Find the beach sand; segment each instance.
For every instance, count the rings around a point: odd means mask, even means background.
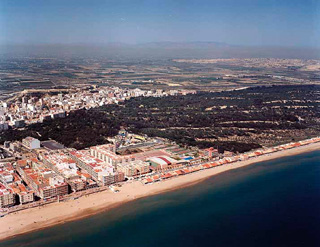
[[[153,184],[145,185],[138,181],[125,183],[120,189],[120,193],[114,193],[109,190],[89,195],[75,200],[64,202],[54,203],[40,207],[32,208],[10,214],[0,219],[0,240],[33,231],[85,217],[107,210],[132,200],[184,187],[192,185],[219,173],[256,163],[286,156],[290,156],[310,151],[320,150],[320,142],[312,144],[257,157],[249,160],[237,162],[181,176]]]

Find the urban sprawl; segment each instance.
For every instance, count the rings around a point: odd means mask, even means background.
[[[61,201],[75,200],[82,196],[105,190],[111,190],[116,193],[121,189],[122,184],[137,180],[146,185],[194,172],[256,157],[317,142],[320,142],[319,137],[271,147],[265,147],[241,154],[228,151],[219,154],[218,149],[210,148],[202,149],[195,147],[182,147],[167,139],[131,133],[122,127],[117,135],[108,139],[108,143],[79,150],[68,148],[54,140],[41,141],[33,137],[27,137],[20,141],[6,141],[0,148],[0,200],[1,216],[21,210]],[[22,128],[29,124],[41,122],[49,119],[64,118],[72,111],[92,108],[108,104],[116,104],[132,97],[161,97],[171,95],[184,95],[196,92],[191,90],[157,90],[123,89],[116,87],[102,87],[91,89],[78,89],[74,92],[49,94],[28,94],[9,100],[0,102],[0,131],[5,131],[10,128]]]
[[[11,127],[21,128],[26,125],[45,121],[49,119],[64,118],[68,112],[83,109],[88,109],[101,106],[108,104],[116,104],[131,98],[132,97],[162,97],[171,95],[185,95],[191,93],[196,93],[196,91],[190,90],[142,90],[137,88],[135,89],[123,89],[116,87],[99,87],[98,89],[89,91],[87,88],[77,88],[74,92],[64,93],[59,93],[55,95],[34,96],[28,92],[17,99],[13,100],[0,101],[0,131],[7,130]],[[36,94],[37,90],[33,93]]]
[[[219,153],[217,149],[210,148],[201,150],[196,148],[190,149],[181,147],[164,139],[135,135],[122,130],[113,139],[113,143],[96,146],[83,150],[70,149],[52,140],[42,142],[32,137],[27,137],[20,142],[6,143],[3,148],[14,156],[15,160],[0,163],[0,198],[1,216],[21,210],[59,201],[73,200],[82,196],[109,189],[116,193],[121,189],[121,185],[132,180],[138,180],[145,184],[150,184],[190,173],[260,156],[313,143],[320,142],[320,137],[278,146],[260,149],[241,154],[235,154],[231,152]],[[121,153],[125,150],[132,150],[131,154]],[[117,145],[120,139],[126,146]]]

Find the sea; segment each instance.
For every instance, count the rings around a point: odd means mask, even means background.
[[[255,164],[250,166],[229,171],[210,178],[193,186],[136,200],[113,209],[84,219],[71,222],[23,235],[1,242],[0,246],[13,247],[110,247],[170,247],[219,246],[271,247],[320,246],[320,151],[317,151]]]

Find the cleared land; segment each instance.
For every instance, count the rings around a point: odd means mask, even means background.
[[[235,88],[276,84],[280,85],[301,84],[319,84],[320,60],[264,58],[249,58],[211,59],[173,59],[169,58],[163,59],[156,58],[148,59],[130,59],[124,60],[98,57],[94,58],[79,57],[65,58],[10,57],[5,59],[0,59],[0,90],[4,94],[10,92],[17,92],[23,89],[42,88],[46,89],[53,88],[71,88],[75,86],[90,85],[103,85],[129,87],[137,87],[145,89],[191,89],[216,91]]]

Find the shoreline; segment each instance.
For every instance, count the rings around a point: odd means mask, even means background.
[[[124,184],[121,188],[119,193],[114,193],[108,190],[82,197],[76,200],[63,202],[57,202],[43,206],[29,209],[10,214],[0,219],[0,241],[24,234],[72,221],[78,220],[84,218],[109,210],[131,201],[145,197],[163,193],[194,185],[203,181],[215,175],[231,170],[243,167],[261,162],[268,161],[288,156],[292,156],[313,151],[320,150],[320,143],[313,143],[303,146],[297,147],[292,149],[284,150],[243,161],[239,161],[210,169],[204,170],[152,184],[144,185],[138,181]]]

